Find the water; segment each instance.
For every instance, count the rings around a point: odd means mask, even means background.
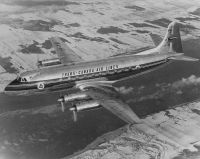
[[[59,92],[26,96],[11,96],[0,94],[0,101],[1,111],[8,111],[0,121],[0,142],[7,148],[4,150],[0,149],[0,151],[6,155],[15,156],[15,158],[25,157],[26,158],[39,158],[43,159],[60,158],[80,150],[90,143],[99,136],[105,133],[116,129],[126,124],[125,123],[103,108],[91,111],[82,112],[78,114],[78,122],[74,123],[72,120],[72,116],[71,112],[67,111],[63,113],[57,108],[57,100],[60,94]],[[173,83],[180,80],[184,77],[186,78],[194,74],[198,78],[200,75],[200,62],[193,63],[177,61],[173,63],[148,74],[121,82],[117,86],[133,87],[133,91],[123,96],[129,103],[133,109],[140,117],[144,117],[149,114],[161,111],[176,104],[180,104],[184,102],[188,102],[200,97],[200,87],[198,84],[194,85],[188,85],[185,87],[181,87],[182,95],[178,94],[170,87],[173,85],[166,85],[164,91],[164,86],[156,86],[159,84],[166,84]],[[198,58],[200,58],[199,49],[200,51],[200,39],[198,40],[192,40],[188,41],[183,44],[186,55]],[[151,97],[155,92],[159,92],[156,98],[141,98],[146,96]],[[25,109],[25,111],[19,112],[15,111],[16,110]],[[39,109],[44,109],[43,112]],[[137,101],[136,99],[142,99]]]

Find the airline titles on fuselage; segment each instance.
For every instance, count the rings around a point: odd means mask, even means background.
[[[63,73],[62,74],[62,78],[73,76],[80,75],[88,74],[93,73],[102,72],[106,71],[115,70],[119,68],[119,66],[117,65],[112,65],[108,66],[105,66],[93,68],[86,69],[74,71]]]

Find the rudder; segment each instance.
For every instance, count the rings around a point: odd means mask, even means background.
[[[172,31],[172,32],[171,36],[175,38],[173,39],[172,40],[172,50],[173,52],[182,53],[183,51],[181,38],[180,33],[179,24],[175,22],[170,23],[173,25],[168,27],[171,27]]]

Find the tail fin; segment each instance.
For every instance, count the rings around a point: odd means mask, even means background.
[[[166,54],[168,55],[168,59],[176,60],[189,61],[198,61],[198,59],[186,56],[183,55],[183,51],[181,39],[180,35],[179,24],[175,22],[171,22],[168,27],[167,32],[164,38],[160,44],[156,47],[156,51],[157,51],[161,54]]]
[[[167,32],[164,38],[161,43],[157,46],[158,51],[163,54],[164,53],[174,52],[177,53],[182,53],[183,51],[181,39],[180,35],[179,24],[176,22],[171,22],[168,27]]]

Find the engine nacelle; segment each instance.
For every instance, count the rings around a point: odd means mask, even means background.
[[[45,67],[50,66],[57,65],[61,64],[61,62],[59,58],[56,58],[52,59],[48,59],[40,61],[38,61],[38,66],[41,67]]]
[[[73,94],[65,95],[63,97],[63,101],[66,102],[70,102],[76,100],[80,100],[89,98],[88,97],[88,95],[84,93],[77,93]]]
[[[100,106],[99,102],[92,100],[94,101],[90,101],[78,104],[75,105],[68,110],[73,111],[79,112],[80,111],[88,110],[100,107]]]

